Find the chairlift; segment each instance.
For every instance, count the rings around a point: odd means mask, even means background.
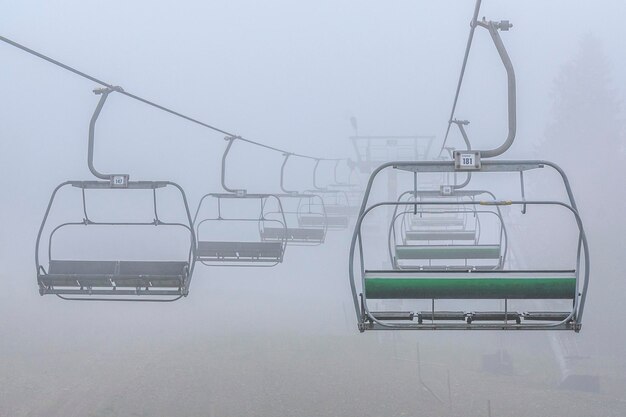
[[[461,204],[464,197],[469,197],[468,203],[474,201],[476,197],[485,194],[496,200],[494,195],[486,191],[457,190],[443,195],[433,191],[410,191],[402,194],[397,201],[414,202],[409,206],[396,206],[389,226],[389,254],[392,265],[397,269],[466,269],[479,270],[500,269],[505,261],[507,236],[504,222],[499,206],[494,206],[496,210],[478,209],[473,205],[467,206]],[[488,222],[491,217],[494,221],[496,229],[490,241],[481,238],[481,221]],[[436,206],[421,203],[430,201],[444,203]],[[445,204],[446,200],[455,204]],[[410,198],[403,200],[404,195]]]
[[[326,216],[324,219],[317,216],[301,216],[299,219],[299,224],[304,227],[319,226],[324,222],[328,230],[343,230],[348,228],[350,215],[355,213],[356,207],[350,206],[347,194],[345,190],[331,189],[320,187],[317,183],[317,173],[321,160],[317,159],[314,166],[313,173],[313,189],[309,192],[320,195]]]
[[[97,171],[93,165],[94,153],[95,127],[97,120],[109,94],[114,91],[122,91],[119,87],[93,90],[100,98],[89,125],[88,166],[92,174],[100,180],[77,181],[71,180],[62,183],[55,188],[51,196],[37,236],[35,258],[39,291],[41,295],[53,294],[65,300],[140,301],[173,301],[188,295],[191,278],[193,274],[196,243],[194,231],[186,196],[182,187],[171,181],[129,181],[129,174],[103,174]],[[53,249],[55,238],[60,230],[74,227],[99,228],[129,228],[146,226],[183,229],[189,236],[189,246],[188,255],[185,259],[155,260],[140,260],[118,259],[97,260],[93,258],[85,260],[59,258]],[[106,192],[114,190],[124,190],[128,192],[139,190],[146,190],[152,192],[153,220],[144,222],[96,221],[90,217],[87,203],[89,192],[95,190]],[[42,239],[47,226],[48,219],[55,202],[58,192],[67,187],[73,187],[81,191],[83,217],[80,221],[67,222],[54,226],[46,239]],[[166,222],[159,216],[157,192],[169,187],[177,190],[184,206],[187,223]],[[47,242],[47,269],[42,258],[42,241]]]
[[[313,246],[322,244],[325,241],[327,229],[325,205],[323,199],[319,195],[311,193],[303,193],[296,191],[286,189],[284,184],[285,176],[285,167],[292,153],[285,153],[283,162],[281,167],[280,182],[280,187],[283,194],[276,195],[286,204],[283,204],[283,210],[287,223],[287,227],[286,231],[288,244],[299,246]],[[263,241],[275,241],[282,239],[284,231],[279,228],[264,227],[260,234]],[[303,223],[302,217],[310,219],[319,218],[319,221],[309,221],[309,224]],[[289,209],[288,202],[295,202],[295,208]]]
[[[228,142],[222,157],[221,183],[225,193],[209,193],[202,197],[197,208],[193,221],[198,239],[198,245],[196,255],[196,260],[207,266],[224,266],[239,267],[254,266],[271,267],[282,263],[289,236],[285,214],[280,198],[273,194],[258,194],[248,193],[247,190],[229,188],[225,181],[227,156],[233,144],[238,137],[230,136],[225,138]],[[213,240],[205,236],[212,231],[202,232],[210,225],[220,224],[254,224],[258,230],[254,239]],[[252,217],[229,217],[224,214],[224,202],[234,203],[239,207],[256,201],[259,206],[259,215]],[[216,213],[214,217],[208,216],[200,217],[204,203],[210,199],[215,201]],[[272,200],[277,208],[271,209],[268,206]]]
[[[442,329],[487,330],[580,330],[589,280],[589,251],[586,237],[569,182],[565,174],[556,164],[545,161],[499,161],[485,160],[476,171],[483,172],[520,173],[520,179],[525,171],[550,168],[558,173],[562,181],[568,198],[566,202],[551,200],[527,200],[524,196],[524,186],[522,181],[522,200],[504,201],[491,199],[475,201],[389,201],[369,204],[369,199],[374,179],[383,171],[389,168],[416,173],[433,172],[454,172],[459,170],[454,161],[391,162],[380,166],[370,176],[351,242],[349,270],[350,283],[359,330],[438,330]],[[361,228],[364,220],[378,207],[399,207],[400,211],[415,209],[419,206],[434,207],[449,205],[484,207],[519,206],[523,208],[531,206],[553,206],[563,208],[571,214],[577,226],[578,239],[575,264],[568,270],[513,270],[505,269],[481,270],[472,268],[453,270],[444,268],[436,269],[396,269],[378,270],[370,269],[364,256],[363,238]],[[430,300],[431,309],[423,311],[371,311],[369,304],[370,300]],[[501,300],[505,308],[495,311],[479,311],[469,308],[458,311],[441,310],[436,308],[436,301],[455,300],[471,307],[473,300]],[[512,311],[507,307],[510,300],[542,300],[554,308],[543,311]],[[569,311],[561,311],[563,299],[572,305]]]

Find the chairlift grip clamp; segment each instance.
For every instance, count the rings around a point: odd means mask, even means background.
[[[487,28],[491,26],[496,29],[502,31],[508,31],[514,26],[509,20],[493,21],[488,21],[484,16],[481,21],[476,21],[476,23],[472,22],[471,26],[475,27],[476,25],[481,26]]]
[[[125,92],[123,88],[120,86],[106,86],[108,87],[94,88],[93,93],[97,95],[108,94],[115,91],[121,93]]]

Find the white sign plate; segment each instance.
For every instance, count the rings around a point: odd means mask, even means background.
[[[128,184],[129,176],[125,174],[122,174],[118,175],[111,175],[110,180],[111,187],[116,188],[124,188],[128,187]]]
[[[455,169],[460,170],[479,170],[481,167],[480,153],[477,151],[455,151],[454,154],[455,165]]]

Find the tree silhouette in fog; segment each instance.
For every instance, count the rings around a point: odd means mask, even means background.
[[[626,244],[626,224],[623,220],[623,212],[625,205],[623,164],[626,162],[625,148],[625,121],[620,93],[612,83],[611,66],[600,40],[591,35],[586,35],[580,39],[577,52],[573,58],[562,67],[555,80],[552,95],[553,104],[552,115],[545,130],[545,137],[536,150],[538,158],[553,160],[565,169],[571,181],[590,244],[591,258],[591,279],[589,313],[586,321],[597,335],[602,329],[608,331],[601,317],[592,312],[600,306],[618,309],[624,301],[618,295],[626,291],[626,282],[612,265],[623,256],[623,249]]]
[[[545,138],[538,150],[541,156],[546,155],[559,161],[565,166],[575,166],[588,157],[593,156],[603,161],[600,165],[593,163],[588,168],[604,169],[607,164],[617,163],[623,158],[625,125],[622,110],[622,105],[619,93],[612,84],[610,64],[604,52],[602,42],[591,34],[581,38],[576,55],[562,67],[555,80],[552,95],[553,103],[552,112],[553,116],[547,126]]]

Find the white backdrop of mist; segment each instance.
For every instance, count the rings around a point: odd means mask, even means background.
[[[360,134],[436,134],[439,142],[445,130],[474,2],[432,1],[257,2],[249,0],[204,2],[39,1],[7,1],[0,17],[1,34],[130,91],[237,134],[295,152],[325,157],[352,157],[350,116],[358,117]],[[165,305],[70,303],[37,294],[33,254],[36,234],[52,188],[66,179],[90,179],[86,165],[88,121],[98,100],[90,90],[97,86],[2,43],[0,82],[0,155],[2,202],[0,324],[0,350],[4,369],[52,354],[92,353],[76,363],[82,365],[109,352],[120,354],[222,337],[234,345],[254,335],[270,338],[277,333],[289,338],[344,334],[369,347],[384,338],[356,333],[347,280],[348,232],[330,233],[326,244],[316,248],[289,247],[283,266],[255,269],[197,268],[187,300]],[[515,27],[502,35],[516,70],[518,90],[518,137],[507,158],[534,157],[551,117],[553,85],[561,66],[576,54],[578,41],[588,33],[600,40],[606,51],[617,96],[622,97],[626,63],[620,51],[626,50],[622,21],[626,8],[622,1],[591,2],[552,0],[519,2],[484,1],[481,14],[491,19],[510,19]],[[226,143],[220,135],[116,94],[111,95],[103,111],[96,132],[96,166],[103,172],[129,173],[134,180],[168,179],[183,185],[193,211],[202,194],[220,190],[220,160]],[[476,149],[498,144],[506,134],[505,73],[486,31],[477,30],[456,117],[472,120],[468,131]],[[619,260],[602,255],[617,252],[621,243],[592,230],[592,253],[613,279],[594,275],[585,326],[578,338],[591,352],[603,355],[623,365],[624,333],[614,330],[615,311],[622,306],[623,283],[618,281]],[[278,192],[281,155],[236,142],[229,160],[228,184],[254,192]],[[488,351],[502,341],[513,350],[538,346],[549,359],[546,335],[476,333],[435,333],[401,336],[429,347],[454,346],[444,361],[461,354],[467,345]],[[311,189],[313,162],[295,158],[289,161],[287,189]],[[21,415],[9,396],[29,391],[27,386],[5,385],[5,414]],[[585,218],[593,218],[599,193],[577,195]],[[614,190],[611,204],[624,208],[623,188]],[[607,177],[622,177],[619,167],[607,167]],[[331,179],[331,163],[320,176],[320,181]],[[45,371],[61,377],[67,371],[44,367]],[[461,138],[453,130],[450,143],[459,147]],[[17,366],[6,380],[27,371]],[[584,168],[569,173],[583,178]],[[616,230],[624,230],[623,220],[617,220]],[[323,346],[318,351],[330,357],[332,353]],[[380,378],[395,387],[402,382]],[[611,412],[624,411],[612,403]],[[543,251],[539,244],[530,253]]]

